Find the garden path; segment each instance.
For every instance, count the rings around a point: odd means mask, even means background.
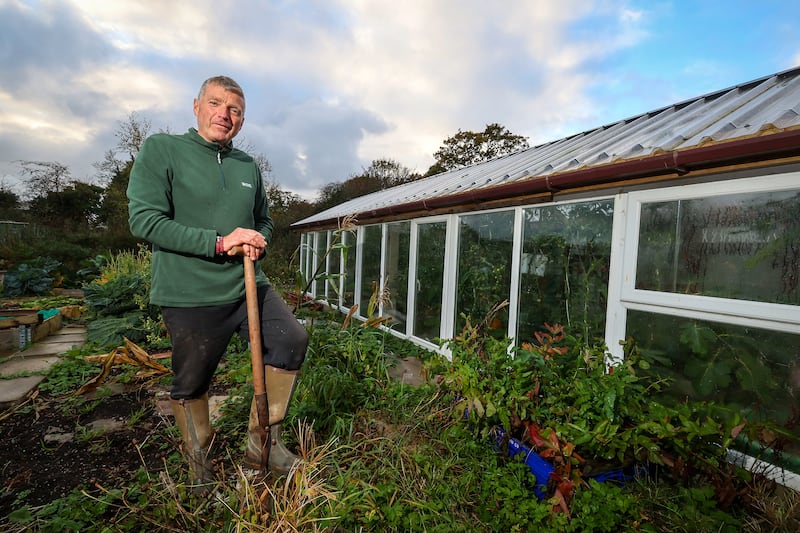
[[[40,341],[24,349],[13,354],[4,362],[0,366],[0,376],[22,375],[6,379],[0,379],[0,410],[11,407],[24,400],[35,390],[46,375],[50,367],[57,362],[62,355],[75,346],[81,346],[85,343],[86,335],[85,327],[78,325],[69,325],[56,331]]]

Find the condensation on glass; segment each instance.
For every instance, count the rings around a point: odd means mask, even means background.
[[[520,263],[519,304],[517,343],[533,341],[536,332],[544,330],[544,323],[564,325],[571,334],[580,336],[587,342],[604,337],[606,313],[614,199],[601,200],[523,209],[523,239]]]
[[[387,224],[384,285],[383,316],[389,316],[392,320],[386,325],[395,330],[405,332],[406,326],[408,287],[410,237],[410,222],[396,222]]]
[[[431,341],[440,336],[443,288],[446,230],[446,222],[436,222],[419,224],[416,250],[417,258],[415,277],[414,322],[413,335]]]
[[[380,225],[371,225],[363,227],[363,239],[361,251],[361,279],[359,303],[359,313],[362,317],[369,318],[377,317],[380,293],[381,273],[381,252],[382,230]]]
[[[737,194],[661,202],[642,204],[636,277],[636,289],[785,304],[800,305],[800,292],[798,288],[800,264],[800,191],[781,191]]]
[[[510,296],[514,219],[514,211],[501,211],[483,214],[468,215],[460,217],[456,304],[456,336],[460,333],[468,321],[473,326],[483,323],[490,334],[506,337],[509,311],[507,304]]]

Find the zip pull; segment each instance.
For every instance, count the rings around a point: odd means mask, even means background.
[[[222,163],[221,158],[221,153],[222,149],[221,145],[218,149],[217,154],[217,159],[219,167],[220,180],[223,192],[224,191],[226,190],[225,176],[224,175]]]

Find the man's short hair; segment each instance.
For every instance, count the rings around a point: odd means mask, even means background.
[[[214,76],[204,81],[198,94],[198,99],[201,99],[206,89],[210,85],[217,85],[221,87],[225,90],[236,94],[243,98],[244,98],[244,93],[240,85],[236,81],[229,77],[225,76]]]

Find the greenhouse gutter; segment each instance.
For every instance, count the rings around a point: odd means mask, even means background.
[[[545,193],[554,194],[587,187],[621,184],[634,179],[661,176],[685,176],[693,171],[713,168],[725,165],[767,162],[783,157],[800,155],[800,128],[780,132],[757,135],[742,139],[712,144],[599,166],[585,168],[560,174],[531,177],[506,184],[374,209],[367,209],[355,214],[360,221],[400,215],[405,213],[433,211],[467,205],[476,205],[504,200],[512,200],[516,197]],[[326,226],[337,223],[336,217],[305,224],[293,225],[294,230]]]

